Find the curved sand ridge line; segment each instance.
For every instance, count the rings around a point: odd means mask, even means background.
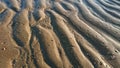
[[[120,1],[118,0],[65,0],[0,0],[0,67],[5,68],[119,68],[120,66],[120,13]]]

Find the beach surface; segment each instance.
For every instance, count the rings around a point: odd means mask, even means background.
[[[0,68],[120,68],[120,0],[0,0]]]

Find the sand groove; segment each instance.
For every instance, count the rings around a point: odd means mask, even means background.
[[[0,0],[0,68],[120,68],[120,13],[120,1],[118,0]]]

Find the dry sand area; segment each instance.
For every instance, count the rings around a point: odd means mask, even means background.
[[[120,0],[0,0],[0,68],[120,68]]]

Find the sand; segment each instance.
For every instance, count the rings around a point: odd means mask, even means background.
[[[0,68],[120,68],[120,13],[120,1],[118,0],[0,0]]]

